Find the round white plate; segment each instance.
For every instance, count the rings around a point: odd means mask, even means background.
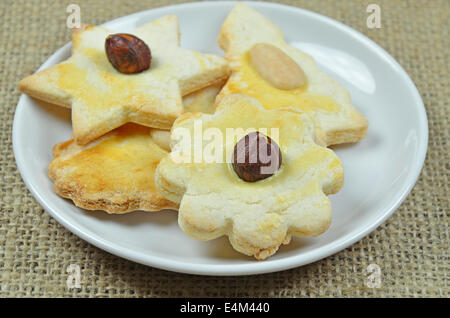
[[[70,114],[68,110],[36,101],[22,94],[16,109],[13,130],[13,144],[16,161],[24,181],[36,199],[58,222],[83,239],[111,253],[141,263],[160,268],[180,272],[213,275],[239,275],[271,272],[296,267],[322,259],[347,247],[371,232],[393,213],[411,190],[420,173],[426,153],[428,136],[427,119],[422,100],[413,83],[401,66],[382,48],[358,32],[329,18],[297,8],[276,4],[251,2],[250,5],[268,17],[282,29],[288,42],[313,56],[321,69],[340,82],[350,91],[354,105],[369,119],[368,136],[360,143],[334,147],[345,168],[345,185],[337,195],[331,196],[333,211],[332,225],[326,233],[316,238],[294,239],[291,244],[281,247],[277,254],[262,262],[235,252],[225,237],[209,242],[196,241],[183,233],[177,225],[177,212],[163,211],[154,213],[136,212],[120,216],[108,215],[102,212],[89,212],[78,208],[69,200],[62,199],[53,192],[53,185],[47,175],[47,167],[52,158],[52,145],[70,138],[71,133]],[[141,12],[108,22],[105,26],[116,31],[127,31],[163,15],[174,14],[179,16],[183,47],[223,55],[216,42],[221,25],[234,3],[230,2],[203,2],[165,7]],[[70,43],[61,48],[42,65],[43,69],[67,59],[71,48]]]

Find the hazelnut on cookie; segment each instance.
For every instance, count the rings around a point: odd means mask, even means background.
[[[262,260],[274,254],[281,244],[288,244],[292,236],[302,237],[319,235],[327,230],[331,221],[331,204],[327,195],[338,192],[343,183],[343,166],[333,151],[317,144],[316,129],[309,115],[292,106],[267,110],[255,99],[246,95],[237,94],[227,96],[221,99],[214,114],[185,113],[176,120],[171,131],[171,152],[160,161],[155,173],[155,181],[157,188],[164,197],[179,204],[178,222],[183,231],[198,240],[208,240],[227,235],[235,250]]]

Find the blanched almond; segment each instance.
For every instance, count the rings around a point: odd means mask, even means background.
[[[306,84],[306,78],[304,72],[298,64],[280,49],[270,44],[264,43],[258,43],[251,48],[249,53],[251,62],[253,66],[261,76],[275,87],[281,89],[292,89],[300,87]]]

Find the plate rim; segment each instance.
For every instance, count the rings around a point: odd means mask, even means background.
[[[374,51],[394,68],[404,80],[417,103],[414,104],[419,114],[419,126],[422,131],[422,136],[419,135],[419,144],[416,159],[409,170],[408,178],[404,183],[402,191],[391,201],[395,202],[372,223],[350,233],[317,249],[301,254],[278,260],[270,260],[245,264],[200,264],[188,263],[178,260],[168,260],[163,257],[155,256],[132,250],[124,250],[121,246],[83,228],[73,224],[47,203],[45,199],[29,179],[24,177],[25,163],[23,152],[18,145],[18,118],[23,109],[22,105],[27,97],[23,93],[19,98],[14,115],[12,131],[12,141],[15,160],[22,179],[33,196],[45,210],[62,225],[75,235],[101,249],[117,256],[145,265],[165,270],[196,275],[233,276],[261,274],[280,271],[302,266],[320,260],[336,253],[352,245],[375,230],[395,212],[414,187],[421,173],[425,160],[428,147],[428,121],[424,104],[420,94],[414,83],[402,66],[382,47],[360,32],[334,19],[306,9],[276,3],[253,1],[247,4],[255,7],[278,8],[284,10],[289,10],[311,16],[321,22],[329,24],[354,37]],[[204,6],[219,7],[225,5],[235,5],[236,1],[217,1],[213,2],[196,2],[171,5],[140,11],[105,22],[102,26],[119,23],[123,21],[148,12],[165,11],[175,7],[179,8],[186,7]],[[72,46],[70,41],[57,50],[39,67],[38,71],[46,67],[50,61]]]

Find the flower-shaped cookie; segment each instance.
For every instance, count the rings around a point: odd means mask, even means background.
[[[231,243],[236,250],[247,255],[254,255],[258,260],[262,260],[275,253],[282,243],[288,244],[292,236],[316,236],[327,230],[331,220],[331,204],[326,195],[338,192],[343,183],[343,168],[338,158],[331,150],[316,144],[315,128],[312,121],[308,115],[295,108],[290,107],[267,110],[254,98],[244,95],[237,94],[224,97],[217,107],[215,114],[187,113],[178,118],[175,122],[171,132],[172,141],[170,154],[161,160],[155,174],[155,180],[158,190],[167,198],[180,204],[179,211],[179,226],[189,235],[200,240],[208,240],[227,235]],[[258,131],[268,136],[279,145],[282,155],[282,165],[271,177],[255,182],[247,182],[239,178],[232,166],[233,151],[237,141],[252,131]]]

